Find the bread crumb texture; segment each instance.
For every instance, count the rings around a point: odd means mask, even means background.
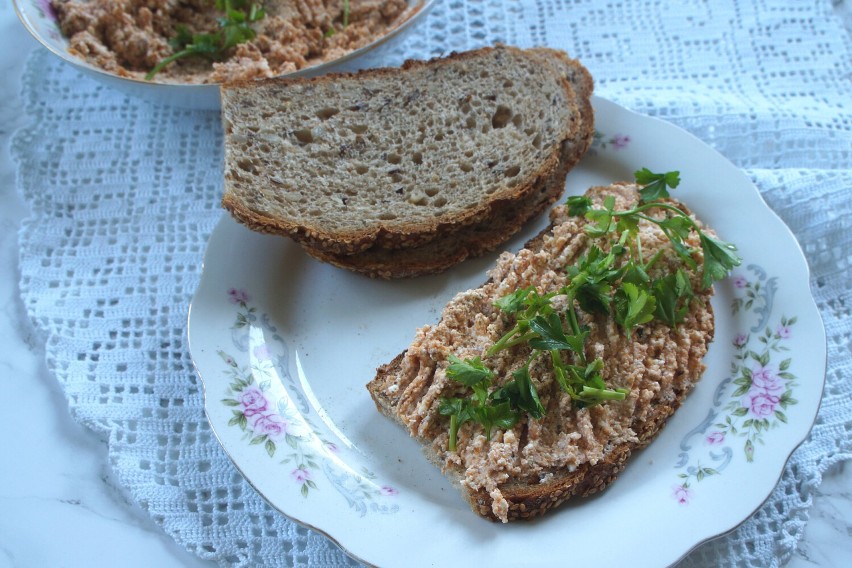
[[[385,248],[407,247],[406,235],[436,234],[442,225],[469,225],[490,216],[493,203],[527,197],[545,175],[560,165],[562,146],[577,130],[577,105],[568,81],[531,53],[509,47],[468,52],[429,62],[410,62],[402,69],[383,69],[352,75],[235,86],[223,90],[226,144],[225,167],[226,190],[223,204],[239,219],[259,230],[279,232],[309,243],[319,252],[348,254],[365,249],[384,233],[394,234],[398,244],[384,243]],[[364,234],[363,242],[340,250],[329,245],[356,241]]]

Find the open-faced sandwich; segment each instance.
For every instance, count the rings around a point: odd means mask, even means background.
[[[649,444],[699,380],[704,369],[703,358],[714,335],[714,319],[710,301],[713,283],[740,262],[733,246],[718,239],[680,204],[670,198],[667,189],[680,182],[676,172],[658,175],[644,170],[637,173],[638,184],[622,183],[592,189],[553,210],[551,226],[516,254],[503,253],[484,285],[459,294],[447,304],[438,323],[420,328],[408,349],[380,369],[368,388],[379,410],[408,430],[422,445],[429,459],[457,484],[475,512],[490,519],[506,521],[539,516],[573,496],[599,492],[613,482],[634,450]]]

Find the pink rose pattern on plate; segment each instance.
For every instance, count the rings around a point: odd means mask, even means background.
[[[34,27],[38,29],[41,34],[45,35],[55,42],[61,42],[63,39],[59,28],[57,15],[50,0],[33,0],[30,4],[34,9],[39,19],[28,18]],[[25,7],[21,5],[21,9],[26,13]]]
[[[244,289],[230,288],[226,294],[228,302],[238,308],[231,330],[235,349],[244,353],[241,358],[235,357],[222,350],[218,352],[225,365],[225,372],[229,379],[228,396],[220,402],[231,408],[233,414],[227,426],[238,427],[249,445],[263,447],[269,458],[279,458],[279,464],[288,466],[288,479],[297,486],[302,496],[307,498],[313,490],[320,490],[317,473],[322,472],[332,487],[343,495],[351,507],[363,516],[370,510],[381,513],[395,513],[400,508],[395,504],[380,504],[379,500],[392,498],[400,492],[391,486],[374,484],[376,476],[365,468],[358,474],[336,472],[328,458],[341,452],[338,444],[325,438],[306,416],[311,407],[302,401],[298,402],[301,412],[296,410],[286,391],[273,394],[273,376],[292,379],[286,366],[276,354],[275,343],[284,343],[265,315],[259,315],[256,308],[250,305],[251,297]],[[252,326],[263,326],[265,342],[251,345],[247,338],[247,330]],[[238,360],[248,361],[247,366],[241,367]]]
[[[57,20],[57,16],[55,11],[52,5],[51,0],[35,0],[34,5],[44,18],[48,19],[55,22]]]
[[[759,318],[755,325],[736,334],[731,344],[735,352],[729,377],[720,384],[714,396],[714,405],[706,419],[688,434],[681,443],[680,462],[674,466],[682,471],[677,475],[681,480],[673,493],[674,500],[683,505],[687,505],[694,496],[692,485],[725,469],[735,457],[734,448],[742,444],[741,451],[747,463],[753,462],[759,454],[758,447],[765,444],[764,435],[788,422],[787,409],[798,402],[792,395],[797,384],[797,377],[791,372],[792,358],[784,356],[789,349],[787,343],[794,335],[794,327],[797,318],[782,316],[775,326],[770,325],[774,296],[777,286],[777,279],[768,277],[760,267],[752,265],[747,268],[756,276],[751,279],[742,274],[733,274],[730,281],[738,295],[732,302],[732,313],[740,316],[739,321],[744,321],[751,312]],[[690,459],[690,438],[701,434],[705,451],[705,463],[712,462],[712,468]]]
[[[683,505],[688,504],[690,499],[692,496],[692,490],[688,486],[684,484],[685,485],[677,485],[673,486],[672,497],[679,503]]]
[[[590,152],[594,153],[599,150],[605,150],[609,148],[616,150],[622,150],[628,147],[631,142],[631,138],[629,135],[617,133],[611,136],[596,130],[593,136]]]

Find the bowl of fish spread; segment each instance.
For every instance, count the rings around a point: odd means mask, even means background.
[[[390,49],[427,11],[433,0],[64,0],[12,0],[21,22],[42,45],[66,62],[130,94],[165,103],[198,108],[219,108],[219,85],[239,81],[286,76],[311,76],[333,71],[350,71],[369,66]]]

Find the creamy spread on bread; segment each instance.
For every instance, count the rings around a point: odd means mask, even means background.
[[[470,494],[489,495],[490,515],[505,522],[510,519],[511,495],[517,487],[532,488],[550,483],[555,478],[608,461],[617,447],[639,447],[648,442],[671,412],[660,415],[660,407],[675,407],[704,372],[703,359],[715,328],[710,302],[711,290],[698,291],[684,322],[674,329],[656,319],[635,329],[629,339],[610,317],[582,315],[582,323],[591,330],[586,350],[589,358],[601,357],[605,364],[602,375],[608,387],[627,389],[627,398],[581,409],[562,391],[542,357],[530,366],[530,374],[547,413],[540,420],[524,417],[509,431],[494,430],[489,442],[481,426],[469,421],[459,429],[456,451],[449,451],[446,419],[437,412],[442,398],[460,395],[464,387],[446,376],[447,358],[451,353],[460,358],[486,357],[486,350],[513,325],[511,318],[492,305],[498,298],[533,284],[541,294],[561,288],[569,279],[564,268],[587,250],[589,240],[583,230],[584,219],[570,216],[562,205],[552,212],[553,228],[537,246],[520,250],[517,254],[503,253],[484,286],[458,295],[445,307],[439,323],[422,327],[394,370],[383,377],[381,385],[396,416],[423,443],[434,460]],[[661,271],[679,262],[658,226],[643,222],[639,227],[643,250],[649,255],[662,248],[669,247],[652,270]],[[527,360],[528,346],[520,345],[488,357],[489,368],[495,372],[497,387]],[[635,186],[618,184],[605,190],[617,197],[617,209],[625,209],[635,203]],[[696,291],[701,290],[699,274],[690,273]],[[600,204],[602,190],[590,194]],[[697,235],[689,245],[698,247]]]

